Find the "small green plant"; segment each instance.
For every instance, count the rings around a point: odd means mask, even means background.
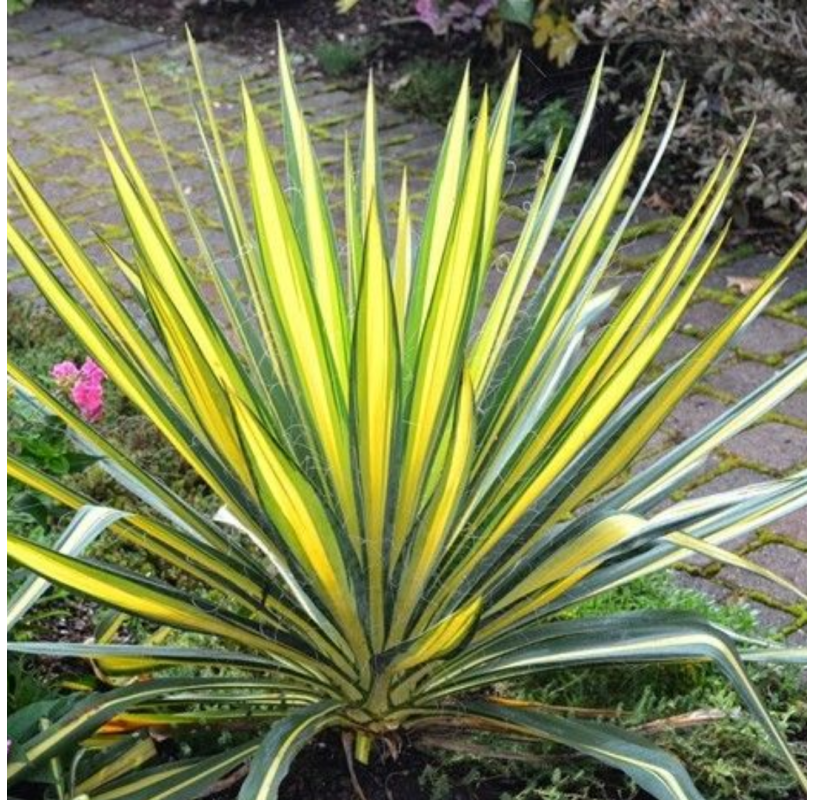
[[[10,449],[14,456],[30,466],[47,474],[64,478],[78,475],[99,459],[78,450],[70,441],[66,424],[59,417],[42,413],[41,409],[12,392],[7,405],[9,415],[7,436]],[[9,523],[26,532],[26,536],[34,541],[45,542],[49,540],[51,529],[65,508],[48,496],[31,490],[24,484],[11,478],[8,482],[7,507]]]
[[[43,415],[39,409],[31,408],[27,403],[16,404],[14,425],[9,428],[8,438],[14,450],[22,460],[52,475],[64,476],[82,471],[99,459],[82,452],[78,452],[69,440],[65,423],[54,415]]]
[[[274,799],[296,753],[326,728],[338,730],[355,760],[367,763],[376,744],[397,749],[400,737],[435,729],[464,738],[499,733],[537,748],[553,744],[599,760],[661,800],[699,800],[699,791],[678,759],[632,731],[531,704],[495,687],[521,687],[530,679],[606,665],[630,674],[642,663],[682,662],[690,673],[712,663],[733,686],[801,786],[806,779],[794,753],[751,681],[747,662],[801,661],[801,651],[738,637],[690,612],[655,609],[569,618],[576,605],[701,552],[797,589],[765,569],[723,549],[722,545],[804,504],[805,474],[673,503],[672,496],[708,454],[798,388],[806,378],[805,357],[796,360],[695,434],[632,475],[628,468],[679,402],[770,300],[807,241],[805,236],[693,351],[651,380],[647,371],[722,250],[728,226],[713,232],[748,143],[722,158],[661,253],[620,304],[601,283],[670,137],[678,109],[622,217],[619,212],[659,92],[661,72],[654,75],[642,114],[603,170],[551,260],[539,269],[570,189],[599,94],[601,63],[566,151],[547,157],[524,228],[495,295],[487,298],[519,69],[517,61],[493,110],[485,90],[472,128],[468,79],[458,92],[430,190],[421,236],[414,248],[408,175],[402,182],[393,242],[388,242],[373,86],[367,96],[358,173],[348,143],[345,156],[345,249],[340,251],[321,175],[281,37],[280,78],[288,171],[285,184],[277,175],[258,112],[246,85],[242,94],[251,221],[247,219],[195,48],[190,44],[201,95],[202,133],[235,265],[214,258],[168,157],[170,176],[201,254],[194,261],[185,256],[141,170],[103,90],[99,90],[116,149],[102,146],[133,245],[133,262],[111,253],[138,302],[127,305],[52,210],[17,161],[9,156],[10,181],[66,275],[65,282],[13,223],[8,226],[10,250],[114,385],[156,426],[222,505],[212,519],[164,485],[16,363],[8,367],[13,386],[60,420],[142,506],[139,512],[95,506],[81,492],[12,454],[9,475],[79,512],[52,549],[9,532],[8,557],[37,575],[12,605],[18,618],[52,582],[151,624],[134,642],[12,642],[14,652],[90,659],[102,675],[144,678],[85,700],[10,755],[8,779],[19,782],[101,728],[155,724],[224,724],[250,718],[262,728],[257,737],[193,764],[163,766],[151,775],[151,791],[167,800],[195,796],[238,765],[252,761],[240,800]],[[81,555],[102,530],[155,555],[196,581],[190,591]],[[201,264],[218,292],[217,303],[200,288]],[[173,628],[201,636],[190,642],[167,641]]]
[[[575,129],[576,120],[563,98],[557,98],[536,112],[519,106],[516,114],[516,122],[510,147],[512,152],[519,156],[532,157],[546,156],[558,142],[558,152],[564,152]]]
[[[393,84],[391,99],[394,105],[403,109],[439,122],[446,121],[449,110],[456,100],[465,67],[456,63],[441,63],[437,61],[420,59],[411,63],[402,77]]]
[[[7,661],[7,714],[11,717],[18,712],[30,706],[54,699],[56,693],[37,672],[36,665],[27,658],[11,656]],[[16,739],[20,739],[19,733]]]
[[[361,68],[375,46],[372,42],[352,42],[326,41],[318,44],[315,48],[314,53],[318,63],[323,72],[330,77],[345,77],[352,74],[358,75]]]

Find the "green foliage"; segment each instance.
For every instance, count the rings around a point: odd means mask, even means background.
[[[105,789],[131,788],[134,792],[140,788],[140,781],[150,773],[149,763],[155,759],[158,753],[154,740],[144,735],[123,735],[102,745],[89,743],[59,754],[28,776],[26,796],[34,796],[43,800],[58,800],[101,795]],[[38,700],[16,711],[8,719],[7,734],[11,743],[9,754],[13,759],[23,748],[24,744],[49,729],[54,722],[80,707],[87,696],[81,692]]]
[[[325,41],[315,45],[314,54],[321,69],[327,76],[337,78],[360,74],[360,69],[374,48],[376,43],[369,41],[357,41],[351,42]]]
[[[37,668],[36,663],[30,659],[20,657],[10,656],[7,660],[7,715],[11,717],[23,709],[55,698],[56,692]],[[24,732],[19,730],[8,733],[9,738],[19,738]]]
[[[58,476],[65,476],[82,471],[98,460],[94,457],[75,451],[68,438],[65,424],[53,416],[43,416],[39,410],[22,403],[17,404],[11,403],[16,418],[15,423],[9,430],[9,440],[21,459],[50,474]]]
[[[7,0],[7,15],[11,16],[26,10],[32,6],[35,0]]]
[[[395,106],[402,109],[438,122],[445,122],[458,93],[464,69],[463,65],[456,63],[448,63],[431,60],[418,59],[408,65],[403,76],[394,83],[390,100]]]
[[[564,99],[558,98],[548,103],[541,109],[535,112],[520,106],[517,112],[511,147],[512,152],[519,156],[534,158],[547,155],[560,134],[559,154],[565,150],[576,126],[576,119]]]

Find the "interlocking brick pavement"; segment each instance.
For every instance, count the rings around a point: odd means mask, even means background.
[[[214,208],[189,100],[190,67],[183,42],[54,7],[41,6],[9,19],[8,64],[9,140],[17,157],[40,183],[49,199],[102,263],[105,257],[96,240],[96,231],[125,249],[125,230],[108,185],[97,137],[103,122],[91,76],[92,69],[101,77],[151,181],[165,197],[172,228],[181,233],[184,219],[164,175],[132,73],[131,58],[135,57],[148,85],[152,105],[186,190],[197,210]],[[805,347],[806,278],[803,265],[798,265],[775,301],[727,357],[721,360],[674,413],[649,450],[649,456],[689,435],[725,405],[745,395]],[[717,452],[686,493],[696,495],[738,486],[752,480],[789,474],[805,465],[806,390],[787,400],[776,412]],[[218,112],[224,123],[226,145],[236,165],[242,163],[237,81],[242,74],[256,98],[273,145],[282,141],[273,64],[257,62],[205,44],[200,47]],[[713,603],[747,599],[772,624],[798,641],[805,638],[806,608],[794,597],[771,584],[728,567],[693,560],[683,567],[686,580],[709,591]],[[318,151],[328,170],[332,205],[341,215],[342,191],[337,178],[345,132],[359,133],[363,98],[311,74],[302,74],[299,85],[304,106],[313,124]],[[420,212],[442,133],[437,126],[410,118],[385,106],[381,110],[384,184],[389,197],[395,199],[403,163],[409,166],[416,211]],[[761,276],[774,263],[770,257],[739,253],[720,262],[652,369],[657,370],[689,350],[739,299],[728,278]],[[802,512],[735,543],[736,549],[803,586],[805,578],[806,522]],[[653,259],[676,220],[642,214],[615,264],[615,281],[625,285]],[[537,165],[516,163],[499,232],[499,250],[508,250],[518,233]],[[202,221],[226,259],[228,247],[215,219],[203,216]],[[14,262],[9,263],[10,292],[31,291]],[[15,198],[9,197],[9,214],[24,231],[33,231]],[[579,202],[584,187],[578,187],[570,207]]]

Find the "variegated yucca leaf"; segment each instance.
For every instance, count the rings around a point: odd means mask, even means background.
[[[358,162],[346,138],[342,227],[337,228],[282,40],[279,80],[287,171],[282,178],[249,86],[242,87],[247,193],[230,163],[194,44],[190,43],[199,92],[195,115],[232,261],[215,256],[154,122],[148,90],[136,76],[197,255],[190,258],[129,149],[128,138],[100,84],[111,143],[103,145],[111,180],[132,240],[129,252],[109,249],[114,275],[86,253],[12,155],[9,180],[46,244],[42,252],[12,224],[9,245],[37,288],[124,394],[148,418],[219,499],[222,509],[211,519],[144,470],[19,366],[9,364],[10,380],[24,396],[66,424],[77,442],[139,503],[139,514],[99,509],[91,499],[10,455],[11,476],[79,513],[53,550],[9,533],[9,557],[42,577],[27,584],[14,604],[16,619],[52,581],[118,611],[85,643],[12,642],[13,651],[88,660],[111,690],[95,695],[11,753],[9,776],[17,781],[83,741],[145,726],[255,719],[260,739],[203,761],[148,770],[94,798],[189,798],[245,760],[253,761],[240,798],[273,798],[298,750],[319,731],[334,726],[354,735],[360,760],[377,737],[444,721],[565,744],[622,770],[658,798],[698,798],[689,775],[673,758],[622,730],[471,698],[474,691],[536,671],[604,663],[710,660],[727,676],[803,785],[803,772],[751,683],[742,659],[796,661],[797,651],[741,642],[701,619],[656,612],[574,622],[557,618],[568,606],[698,553],[775,579],[771,572],[725,550],[726,543],[803,505],[807,484],[803,474],[706,497],[666,503],[708,455],[804,383],[807,363],[800,357],[705,428],[636,472],[630,465],[683,397],[772,298],[806,243],[804,234],[756,289],[690,352],[659,372],[654,360],[722,251],[728,229],[719,220],[748,141],[718,163],[669,240],[623,297],[608,271],[667,146],[680,106],[675,106],[656,152],[639,164],[662,73],[655,75],[640,118],[612,156],[574,219],[565,227],[564,208],[596,105],[603,68],[597,67],[576,129],[561,158],[553,147],[497,291],[489,292],[518,74],[516,63],[493,110],[485,93],[474,110],[466,77],[445,134],[421,224],[413,222],[409,173],[404,171],[397,198],[383,193],[373,86],[367,93]],[[82,554],[102,529],[185,573],[197,589],[186,593]],[[159,627],[145,642],[112,643],[126,615],[142,616]],[[176,629],[193,633],[191,647],[173,638]]]

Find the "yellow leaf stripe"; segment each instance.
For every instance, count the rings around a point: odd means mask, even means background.
[[[99,794],[98,789],[148,762],[157,755],[156,745],[151,738],[143,738],[138,740],[122,754],[118,755],[114,761],[100,769],[78,784],[75,789],[76,795],[91,795],[95,797]]]
[[[265,267],[265,279],[274,304],[277,325],[276,338],[293,396],[303,404],[306,418],[310,423],[325,461],[347,528],[358,553],[360,546],[359,523],[356,509],[350,457],[347,408],[337,376],[338,370],[327,344],[312,285],[300,249],[284,195],[274,171],[261,126],[245,86],[243,98],[247,130],[247,154],[251,192],[261,256]]]
[[[413,349],[417,347],[429,312],[447,242],[452,230],[457,204],[450,199],[460,197],[460,183],[467,159],[467,129],[469,118],[469,64],[463,78],[454,110],[447,128],[447,132],[434,176],[434,181],[429,198],[423,233],[417,258],[416,273],[406,328],[406,358],[414,358]]]
[[[487,528],[480,541],[461,562],[453,576],[446,584],[444,594],[449,595],[477,562],[483,559],[493,548],[519,521],[555,478],[562,472],[602,426],[612,412],[626,396],[669,334],[701,281],[713,263],[723,240],[722,236],[668,310],[658,320],[654,329],[616,374],[586,405],[575,422],[560,435],[557,448],[546,448],[553,440],[537,434],[533,446],[551,454],[541,466],[527,468],[527,478],[522,471],[523,463],[503,477],[509,488],[502,493],[505,497],[511,494],[515,498],[501,511],[493,528]],[[548,516],[548,525],[539,530],[515,555],[520,559],[549,527],[565,513],[565,504]],[[501,576],[512,565],[504,563],[490,578],[489,583]],[[495,493],[491,502],[500,503],[500,493]],[[611,456],[616,456],[620,448],[611,451]],[[594,469],[584,483],[595,475]],[[516,485],[524,488],[515,491]]]
[[[595,562],[613,548],[640,532],[646,522],[643,518],[629,514],[615,514],[590,526],[586,531],[567,542],[559,548],[534,571],[529,576],[518,583],[491,608],[491,612],[506,608],[530,592],[565,578],[578,569]]]
[[[506,167],[506,161],[515,104],[521,58],[519,54],[514,61],[495,110],[490,132],[489,151],[489,161],[486,174],[484,219],[482,226],[481,260],[476,292],[480,295],[489,265],[501,203],[501,199]]]
[[[541,241],[541,225],[539,214],[549,187],[558,151],[559,141],[558,137],[545,161],[528,214],[505,274],[494,297],[490,303],[485,321],[477,336],[469,358],[470,367],[478,397],[482,396],[486,390],[489,379],[501,354],[502,350],[522,301],[539,256],[536,248],[530,253],[533,234]]]
[[[210,368],[210,363],[192,332],[168,295],[150,272],[144,271],[142,282],[158,328],[163,335],[164,341],[198,422],[199,430],[206,432],[206,436],[214,450],[221,453],[223,459],[237,474],[243,485],[250,486],[249,472],[231,416],[227,396],[220,381]]]
[[[260,502],[309,578],[313,580],[358,657],[367,652],[367,644],[361,629],[354,593],[346,570],[344,557],[338,541],[336,526],[329,517],[317,493],[295,466],[288,459],[255,415],[239,399],[233,398],[233,409]]]
[[[248,627],[227,621],[192,604],[161,591],[149,588],[144,584],[73,558],[59,554],[8,532],[8,552],[9,558],[57,583],[124,611],[174,627],[223,637],[252,649],[281,658],[286,665],[306,675],[315,668],[319,674],[320,665],[301,652],[292,649],[270,638],[260,636]]]
[[[424,592],[433,569],[444,552],[453,545],[457,510],[468,479],[475,443],[475,413],[472,384],[466,371],[462,380],[455,420],[453,438],[444,469],[444,473],[432,502],[410,546],[410,556],[401,571],[401,580],[394,608],[394,615],[389,634],[389,645],[394,646],[404,634],[410,617],[415,611],[418,600]]]
[[[772,294],[777,290],[779,282],[806,245],[805,232],[764,280],[761,286],[697,347],[683,365],[659,391],[628,427],[630,435],[621,438],[619,444],[593,469],[591,474],[577,487],[567,500],[569,506],[573,507],[632,459],[689,389],[702,375],[738,332],[757,314]],[[709,256],[705,261],[713,261]]]
[[[727,564],[752,573],[777,584],[806,602],[808,596],[791,582],[771,570],[707,541],[690,536],[681,532],[674,532],[667,535],[667,539],[689,551],[699,553],[717,561]]]
[[[347,305],[350,311],[354,309],[359,288],[362,259],[362,242],[361,217],[354,165],[349,136],[346,131],[344,139],[344,194],[347,258],[346,262],[347,280]]]
[[[472,312],[473,281],[477,279],[479,240],[475,235],[483,221],[488,142],[487,131],[488,106],[485,95],[478,117],[464,183],[464,189],[441,267],[421,342],[416,373],[407,411],[407,429],[402,461],[402,472],[394,531],[394,545],[391,562],[392,566],[407,537],[415,517],[433,459],[437,442],[448,414],[454,381],[460,367],[460,352]]]
[[[115,189],[141,258],[138,262],[153,279],[156,285],[161,286],[172,300],[178,315],[185,323],[216,377],[254,407],[251,391],[233,351],[229,346],[218,325],[206,308],[206,304],[195,287],[184,261],[179,259],[172,246],[145,207],[143,199],[136,191],[111,152],[103,142],[102,146]]]
[[[394,442],[399,404],[400,361],[399,338],[389,270],[377,207],[372,205],[369,210],[364,249],[362,279],[356,316],[354,347],[353,404],[366,561],[368,576],[369,603],[374,647],[379,649],[384,641],[385,607],[386,554],[385,543],[389,521],[388,516]]]
[[[407,651],[394,662],[392,669],[394,673],[404,672],[445,656],[459,647],[472,630],[482,610],[482,600],[477,598],[464,607],[425,631]]]
[[[573,226],[565,243],[552,284],[548,288],[545,301],[537,313],[537,323],[534,329],[535,342],[526,355],[519,375],[515,378],[504,400],[501,411],[485,436],[485,441],[489,443],[498,437],[507,420],[519,411],[517,405],[524,390],[529,384],[538,363],[560,321],[583,284],[595,260],[604,235],[612,220],[626,187],[638,153],[657,94],[661,73],[661,65],[652,81],[643,111],[637,123],[626,138],[589,199],[581,215]],[[481,447],[481,460],[489,453],[489,447]]]
[[[342,395],[348,396],[348,374],[349,342],[348,317],[341,285],[339,263],[333,235],[333,224],[329,213],[319,167],[295,90],[290,64],[281,30],[278,25],[278,53],[284,121],[289,144],[290,170],[296,179],[294,197],[295,204],[302,204],[305,235],[302,242],[312,275],[316,302],[324,322],[325,335],[336,367],[336,373]]]
[[[406,318],[412,282],[413,259],[409,191],[408,193],[408,175],[406,167],[403,172],[400,195],[397,225],[397,232],[393,258],[393,291],[399,329],[400,339],[404,343]]]
[[[329,656],[335,663],[349,665],[349,654],[335,647],[342,644],[338,637],[329,640],[332,630],[328,625],[318,626],[275,597],[263,586],[263,575],[253,574],[248,570],[243,556],[233,547],[228,555],[206,547],[201,543],[158,520],[139,514],[132,514],[125,520],[110,525],[111,532],[135,546],[145,549],[209,586],[224,593],[252,614],[262,613],[265,624],[281,630],[286,629],[296,632],[301,638]],[[89,504],[91,500],[61,484],[53,478],[10,456],[7,461],[7,472],[11,477],[73,509]],[[282,557],[277,556],[278,562],[283,562]],[[267,580],[276,580],[268,575]]]

